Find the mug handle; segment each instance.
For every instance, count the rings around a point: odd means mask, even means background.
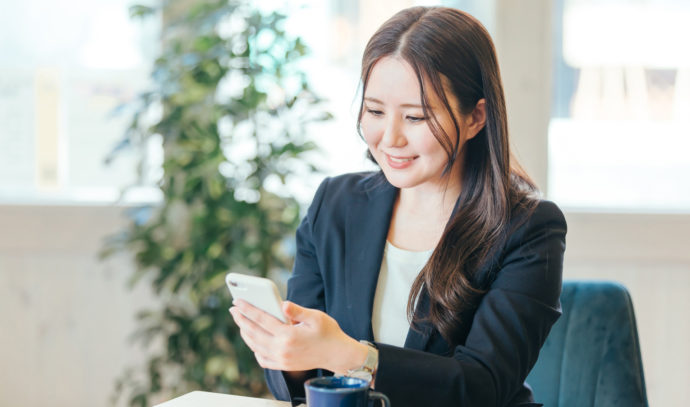
[[[391,407],[391,404],[387,396],[382,393],[373,391],[369,391],[369,398],[373,400],[381,400],[383,407]]]

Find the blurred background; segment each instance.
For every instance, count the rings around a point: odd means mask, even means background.
[[[277,10],[285,14],[284,31],[303,40],[310,52],[298,64],[333,118],[308,127],[308,139],[320,148],[308,157],[320,170],[285,182],[282,191],[306,208],[319,181],[325,176],[373,168],[365,158],[365,146],[355,131],[360,57],[366,41],[381,23],[401,8],[416,5],[444,5],[463,9],[481,20],[495,40],[505,87],[513,149],[546,196],[564,210],[569,226],[564,273],[568,279],[607,279],[622,282],[631,292],[636,311],[650,405],[683,406],[690,405],[690,319],[686,316],[690,306],[690,113],[690,4],[683,0],[461,0],[434,1],[262,0],[251,5],[267,13]],[[131,113],[114,110],[151,86],[151,72],[163,46],[162,31],[169,20],[161,15],[143,19],[130,18],[131,0],[2,0],[0,19],[0,364],[0,406],[106,406],[122,370],[145,359],[147,350],[130,342],[139,309],[157,306],[159,299],[148,285],[126,286],[136,267],[132,254],[124,250],[100,260],[105,238],[127,227],[129,221],[122,211],[144,204],[154,208],[165,199],[158,186],[165,154],[160,140],[152,136],[136,149],[125,149],[112,156],[131,123]],[[137,185],[121,195],[123,187]]]

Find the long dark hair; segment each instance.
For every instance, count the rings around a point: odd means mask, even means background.
[[[420,87],[423,109],[431,130],[448,155],[448,162],[443,174],[448,173],[461,153],[463,161],[461,191],[454,213],[432,255],[412,285],[407,307],[408,318],[416,330],[422,317],[414,313],[416,301],[426,291],[430,306],[427,318],[450,344],[464,341],[471,316],[493,280],[493,272],[477,273],[484,267],[492,268],[487,262],[507,237],[512,213],[519,207],[531,210],[536,204],[536,186],[512,157],[509,146],[506,107],[494,45],[486,29],[473,17],[459,10],[442,7],[412,7],[399,12],[381,26],[367,44],[362,61],[362,97],[357,128],[361,129],[364,95],[372,68],[383,57],[396,56],[408,62],[416,72]],[[460,129],[456,121],[454,140],[442,129],[429,106],[428,92],[437,94],[454,121],[456,116],[452,110],[444,89],[444,80],[459,102],[461,115],[469,115],[481,98],[485,99],[486,121],[484,128],[459,151]],[[425,82],[430,84],[432,89],[425,90]]]

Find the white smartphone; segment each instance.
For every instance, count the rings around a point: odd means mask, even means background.
[[[279,319],[283,324],[288,322],[282,312],[282,301],[278,289],[274,282],[266,278],[236,273],[229,273],[226,277],[226,283],[231,294],[234,299],[241,299]]]

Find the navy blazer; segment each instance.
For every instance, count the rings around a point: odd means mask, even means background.
[[[377,342],[379,362],[375,385],[376,390],[385,393],[394,407],[447,406],[534,406],[531,390],[524,381],[537,359],[539,351],[553,325],[560,315],[560,297],[563,257],[565,247],[566,221],[556,204],[541,200],[528,219],[515,213],[510,219],[516,228],[480,273],[495,273],[495,277],[471,319],[461,328],[468,333],[463,343],[448,344],[433,326],[423,323],[420,330],[409,329],[403,348]],[[322,310],[334,318],[345,333],[356,339],[373,341],[371,319],[375,291],[394,203],[398,192],[379,172],[351,174],[326,179],[320,186],[306,215],[297,231],[297,250],[293,273],[289,279],[287,299],[305,307]],[[266,370],[266,376],[269,387],[277,399],[297,401],[304,396],[303,382],[294,382],[279,371]],[[428,299],[422,292],[415,311],[424,315],[428,307]],[[310,377],[331,373],[315,370],[308,373]]]

